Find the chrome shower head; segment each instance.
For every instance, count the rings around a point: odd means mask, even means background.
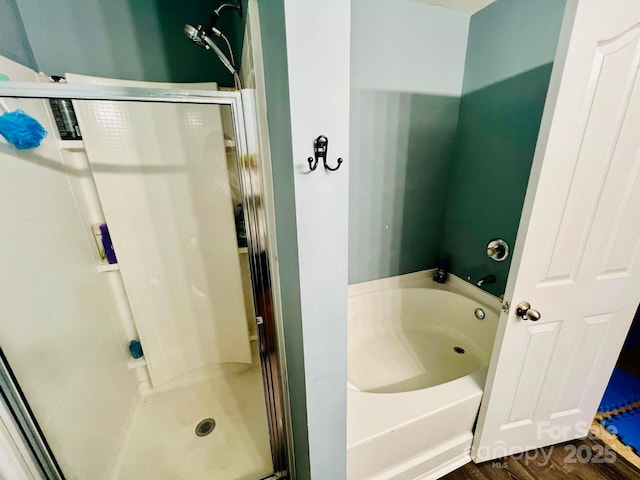
[[[202,26],[198,26],[198,28],[192,26],[186,23],[183,30],[186,36],[201,48],[208,49],[210,48],[206,41],[204,40],[205,34],[202,28]]]
[[[213,41],[208,35],[207,36],[200,25],[197,29],[187,23],[184,27],[184,31],[187,37],[193,41],[197,45],[207,50],[213,50],[223,64],[233,76],[237,75],[237,72],[233,64],[222,51]],[[219,36],[227,40],[218,30],[214,28],[213,31]]]

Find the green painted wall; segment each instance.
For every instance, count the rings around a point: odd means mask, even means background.
[[[445,211],[447,166],[452,161],[452,151],[458,118],[459,98],[455,97],[351,89],[350,184],[349,283],[357,283],[426,269],[435,266],[439,253]]]
[[[418,2],[396,1],[390,9],[388,0],[351,0],[351,71],[349,185],[349,284],[358,283],[423,270],[435,266],[439,253],[445,212],[447,165],[451,163],[465,63],[469,17],[453,11]]]
[[[565,0],[498,0],[473,15],[470,22],[462,93],[466,94],[535,68],[552,62],[554,58],[560,29],[565,7]]]
[[[510,262],[494,262],[485,254],[488,241],[499,237],[505,239],[510,246],[514,245],[534,152],[552,66],[548,64],[463,96],[461,100],[458,130],[454,150],[454,160],[450,166],[446,216],[442,248],[443,254],[451,258],[451,271],[458,276],[473,282],[488,274],[496,275],[498,282],[484,288],[497,296],[504,293]]]
[[[486,245],[491,238],[502,237],[513,247],[529,175],[566,0],[499,0],[472,16],[467,26],[466,53],[447,52],[448,61],[444,63],[439,55],[454,43],[442,40],[449,31],[461,25],[455,16],[438,17],[443,11],[412,5],[401,25],[409,25],[422,14],[439,28],[447,27],[438,40],[425,37],[424,29],[420,30],[419,52],[411,44],[399,50],[413,55],[412,70],[420,69],[421,92],[406,89],[406,76],[398,75],[393,62],[398,48],[391,40],[382,47],[375,40],[382,20],[372,13],[367,1],[353,0],[352,37],[353,53],[360,56],[352,61],[351,140],[349,282],[356,283],[434,267],[439,257],[450,257],[452,273],[474,282],[488,274],[497,275],[498,283],[484,287],[493,294],[503,294],[510,262],[496,263],[486,257]],[[433,87],[442,88],[442,77],[451,85],[462,79],[462,88],[448,95],[433,95]],[[453,67],[458,57],[464,64],[464,78],[458,78]],[[396,21],[395,12],[385,12],[387,22]],[[385,48],[393,50],[388,55],[380,54]]]
[[[486,245],[492,238],[503,237],[510,246],[514,245],[535,148],[564,10],[565,0],[499,0],[471,17],[464,82],[453,159],[450,165],[442,253],[452,259],[451,271],[458,276],[473,282],[488,274],[496,275],[498,283],[484,287],[488,291],[498,296],[504,292],[511,258],[499,264],[486,257]]]
[[[284,0],[260,0],[259,11],[266,86],[267,107],[276,217],[276,227],[279,269],[289,390],[293,432],[296,479],[301,480],[310,479],[309,446],[307,423],[305,374],[298,257],[291,124],[284,10]]]
[[[184,82],[216,81],[223,86],[233,86],[232,77],[213,53],[197,48],[182,32],[185,23],[196,24],[205,22],[212,7],[218,4],[209,0],[176,1],[172,0],[82,0],[61,0],[54,2],[38,2],[34,0],[16,0],[29,41],[24,47],[32,49],[38,69],[49,74],[75,73],[135,80]],[[218,27],[230,37],[234,53],[240,59],[245,20],[227,11],[221,18]]]

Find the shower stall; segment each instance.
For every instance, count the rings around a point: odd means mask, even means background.
[[[22,478],[71,479],[227,479],[248,480],[288,478],[289,451],[279,326],[275,321],[268,218],[269,196],[260,149],[252,90],[219,91],[216,84],[172,84],[124,81],[68,74],[66,84],[52,83],[43,75],[0,57],[12,81],[0,83],[0,95],[11,110],[23,110],[40,122],[49,134],[37,149],[20,151],[0,142],[0,181],[4,201],[0,211],[0,287],[2,292],[0,386],[4,401],[0,406],[0,438],[13,439],[14,465],[0,476],[21,471]],[[78,129],[76,139],[64,139],[57,127],[51,101],[72,104]]]

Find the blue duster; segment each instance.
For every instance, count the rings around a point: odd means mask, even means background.
[[[43,126],[36,120],[21,110],[17,110],[0,114],[0,134],[12,145],[17,149],[22,150],[35,148],[39,146],[42,140],[47,134]],[[4,107],[1,103],[0,107]]]

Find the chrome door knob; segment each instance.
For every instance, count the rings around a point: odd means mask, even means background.
[[[530,303],[525,301],[519,303],[516,307],[516,315],[523,320],[527,320],[536,321],[540,320],[541,316],[540,312],[534,309],[532,309]]]

